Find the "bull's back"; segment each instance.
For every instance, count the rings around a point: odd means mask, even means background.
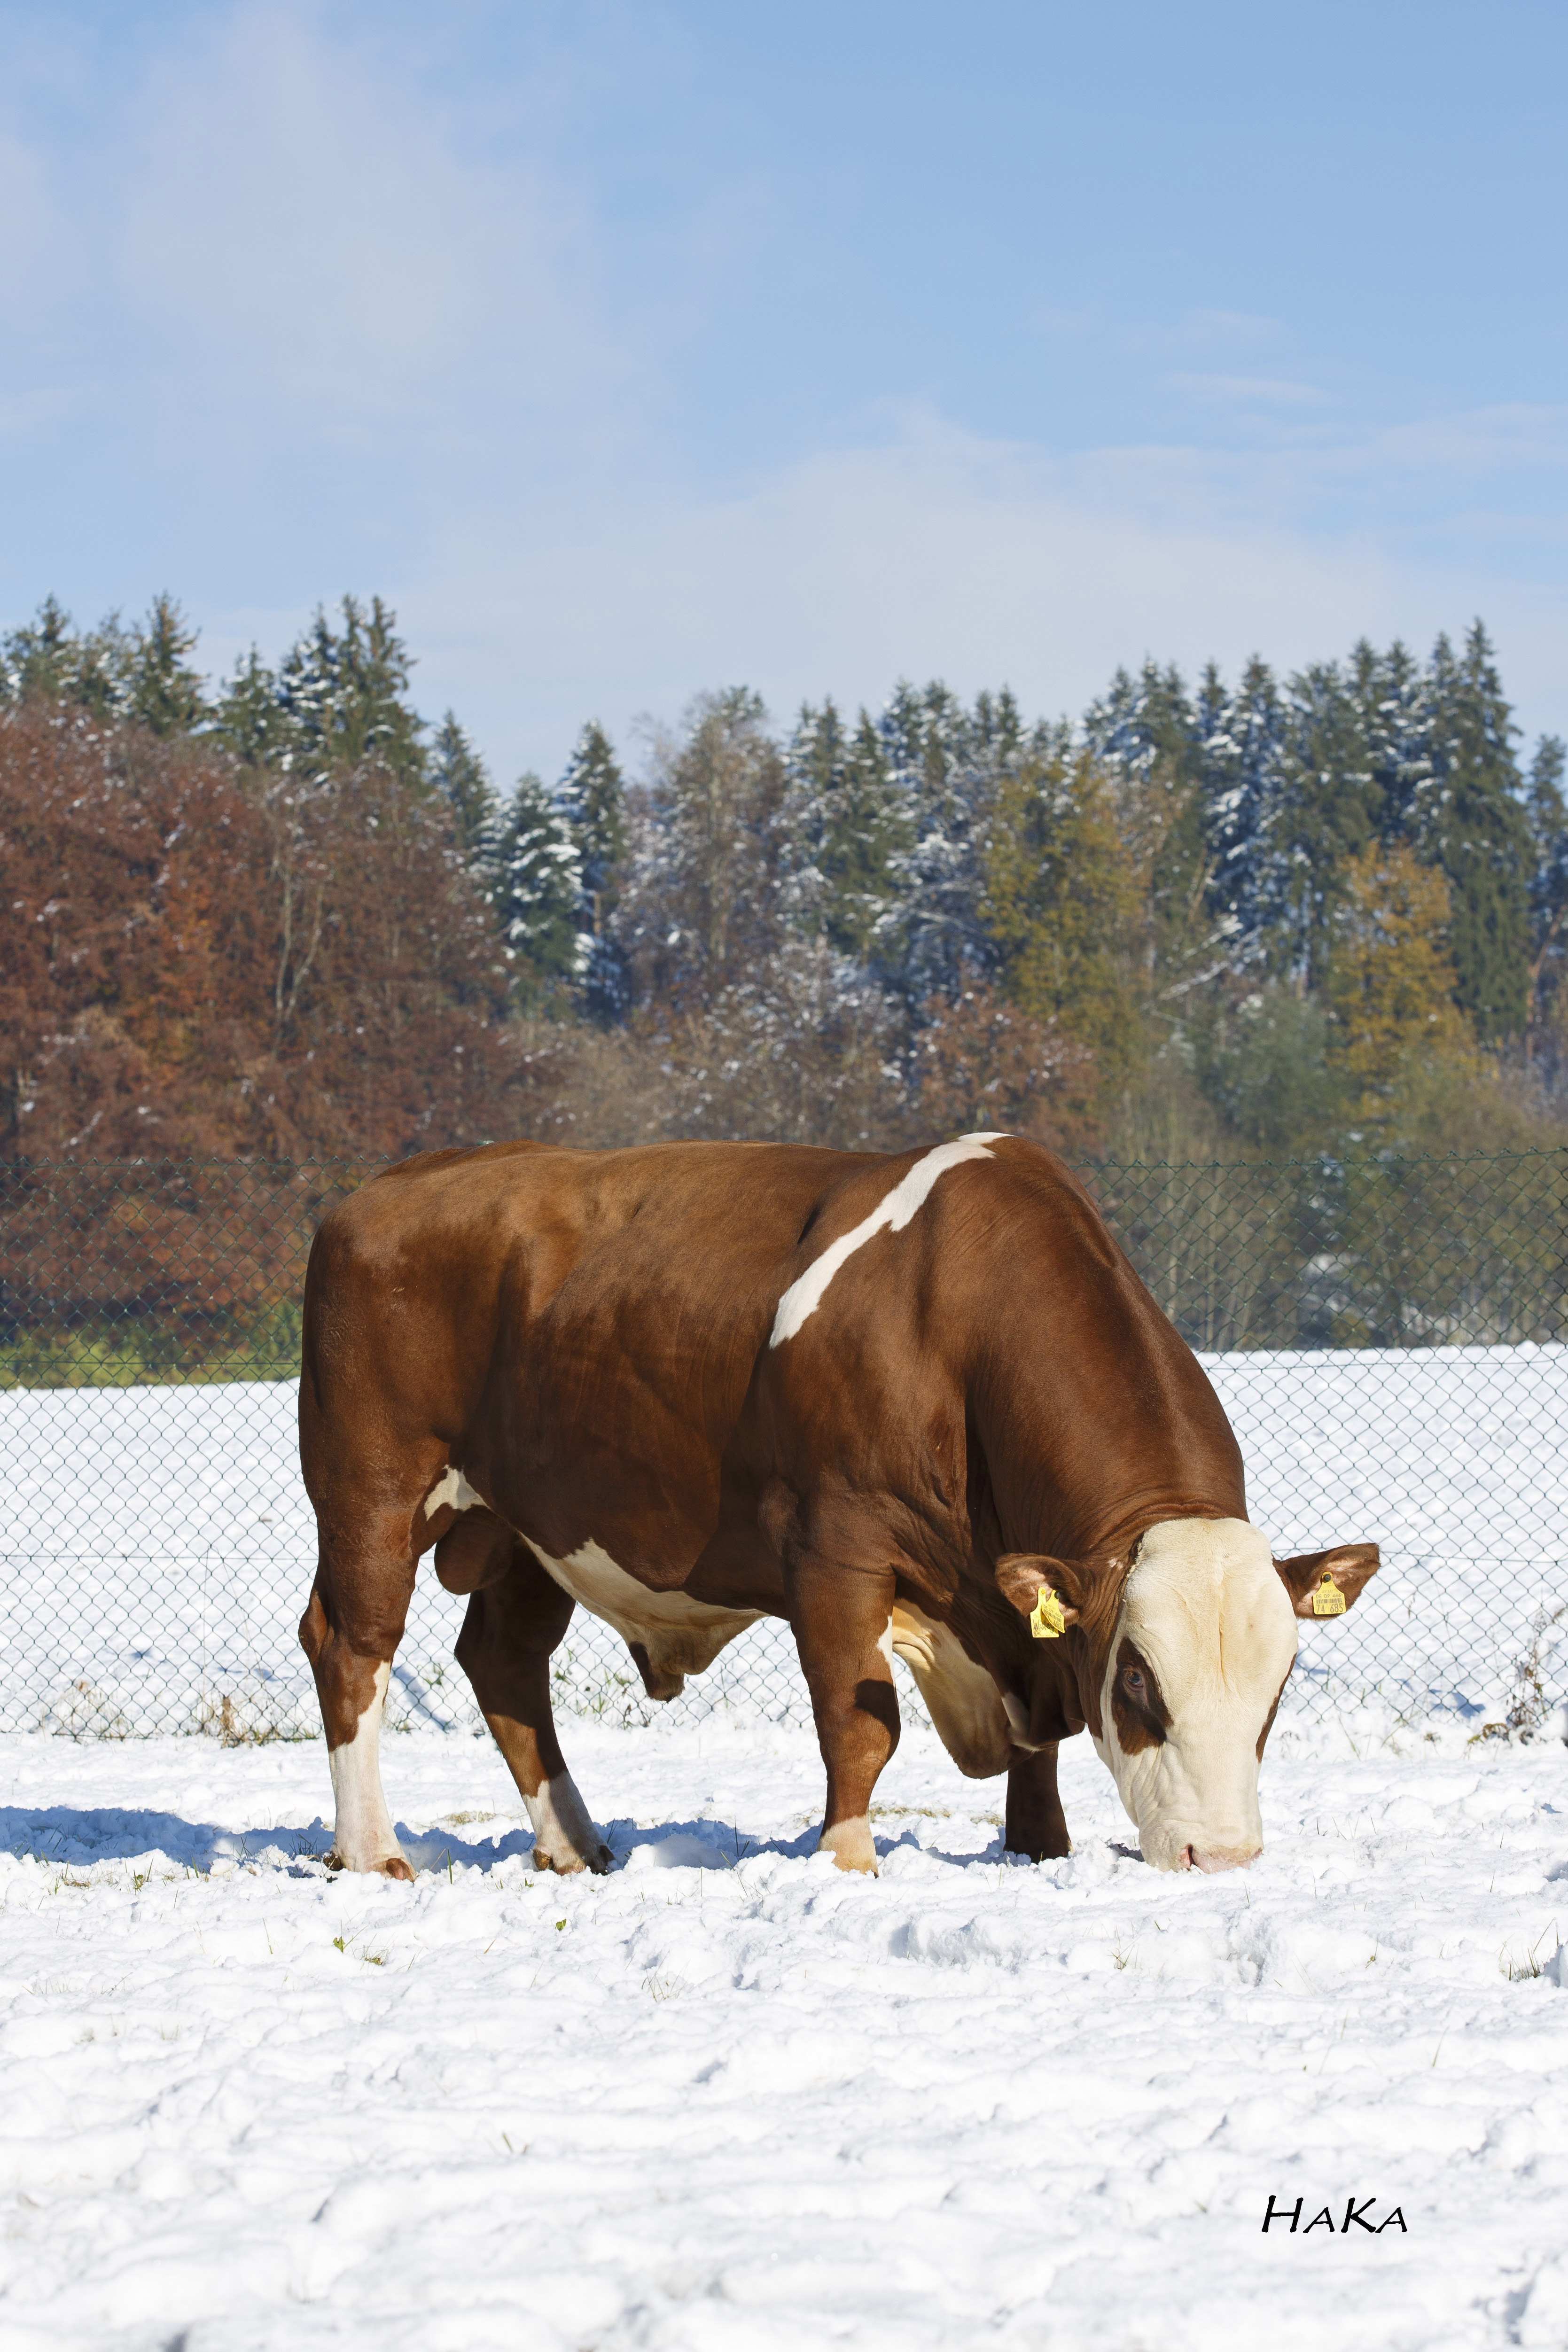
[[[796,1146],[721,1144],[659,1145],[601,1154],[523,1143],[429,1155],[377,1176],[325,1219],[312,1250],[306,1281],[300,1431],[310,1485],[311,1454],[347,1444],[377,1455],[440,1440],[481,1490],[519,1514],[547,1480],[569,1519],[579,1497],[635,1487],[641,1510],[694,1481],[705,1491],[741,1407],[788,1262],[807,1223],[864,1158]]]

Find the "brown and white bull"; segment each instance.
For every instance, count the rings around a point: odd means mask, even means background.
[[[1258,1769],[1305,1616],[1342,1612],[1377,1568],[1376,1547],[1358,1544],[1279,1562],[1247,1517],[1241,1454],[1212,1386],[1063,1163],[1032,1142],[986,1133],[891,1157],[773,1145],[673,1144],[595,1154],[521,1143],[425,1156],[381,1174],[324,1221],[307,1273],[300,1421],[303,1475],[320,1525],[319,1570],[300,1629],[321,1703],[336,1804],[335,1860],[346,1868],[411,1877],[384,1802],[377,1754],[384,1699],[421,1556],[433,1546],[441,1583],[470,1598],[456,1652],[522,1795],[542,1868],[604,1870],[610,1861],[563,1760],[548,1703],[549,1661],[579,1602],[621,1633],[652,1698],[668,1698],[759,1616],[787,1618],[799,1648],[827,1774],[822,1844],[845,1869],[874,1870],[871,1794],[900,1735],[891,1660],[907,1660],[945,1745],[966,1775],[1007,1775],[1005,1846],[1037,1859],[1070,1851],[1057,1785],[1058,1742],[1088,1727],[1152,1864],[1214,1871],[1250,1862],[1262,1848]]]

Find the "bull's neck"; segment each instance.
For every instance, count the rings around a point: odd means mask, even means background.
[[[1197,1361],[1151,1300],[1131,1328],[1089,1336],[1075,1351],[1041,1350],[1029,1361],[990,1371],[975,1400],[975,1420],[1005,1549],[1039,1551],[1058,1558],[1123,1557],[1149,1528],[1171,1519],[1247,1517],[1240,1453],[1217,1398]]]

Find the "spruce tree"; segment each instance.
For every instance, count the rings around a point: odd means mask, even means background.
[[[166,592],[154,599],[145,622],[133,634],[131,663],[124,693],[125,713],[162,736],[192,734],[203,729],[209,717],[202,676],[186,659],[197,643],[198,633],[187,625],[178,603]]]
[[[1337,663],[1314,664],[1288,681],[1275,855],[1279,890],[1270,941],[1273,970],[1300,992],[1321,990],[1327,974],[1336,912],[1344,888],[1349,863],[1362,854],[1374,836],[1381,804],[1357,711]]]
[[[429,782],[451,811],[455,836],[460,851],[472,859],[493,834],[497,801],[487,766],[449,708],[435,733],[429,756]]]
[[[1527,1054],[1533,1060],[1549,1023],[1559,1034],[1558,1058],[1568,1040],[1561,1037],[1561,1023],[1551,1018],[1564,1010],[1562,979],[1568,950],[1568,804],[1564,796],[1564,746],[1560,737],[1542,736],[1531,766],[1525,807],[1533,851],[1530,893],[1531,955],[1526,1035]]]
[[[44,599],[33,622],[8,632],[0,649],[0,682],[6,703],[18,704],[28,698],[57,700],[67,698],[78,667],[78,644],[69,615],[51,593]]]
[[[500,930],[512,961],[517,992],[530,1009],[548,1004],[561,987],[581,980],[584,961],[577,921],[581,892],[581,866],[565,815],[537,775],[530,772],[521,776],[505,810],[499,848],[500,881],[494,900]]]
[[[1212,665],[1202,681],[1197,701],[1202,771],[1202,832],[1207,853],[1207,897],[1219,945],[1231,967],[1239,971],[1266,958],[1269,933],[1279,919],[1285,892],[1279,840],[1284,790],[1285,713],[1275,677],[1266,662],[1254,656],[1234,691],[1226,689]]]
[[[300,760],[313,775],[370,761],[386,768],[400,782],[423,785],[428,759],[420,739],[426,726],[406,698],[413,662],[395,629],[395,614],[375,596],[367,612],[353,596],[342,598],[342,628],[336,630],[320,607],[310,628],[287,654],[279,672],[279,699],[296,730]]]
[[[913,843],[906,802],[890,776],[883,736],[863,707],[851,734],[830,697],[819,709],[804,705],[785,753],[787,785],[783,824],[786,843],[788,911],[793,925],[806,938],[825,937],[835,952],[865,966],[891,926],[901,887],[898,865]]]
[[[297,725],[280,698],[278,677],[263,661],[255,646],[239,660],[221,693],[214,711],[214,731],[245,768],[287,770],[300,749],[300,736]]]
[[[921,690],[900,680],[880,717],[879,730],[892,803],[908,843],[889,860],[898,896],[876,938],[876,960],[913,1013],[936,999],[955,1000],[967,980],[987,975],[994,959],[981,904],[985,828],[994,785],[993,763],[978,756],[973,723],[950,688],[935,680]]]
[[[1484,626],[1478,619],[1467,635],[1463,654],[1456,658],[1446,637],[1438,639],[1428,677],[1432,713],[1432,776],[1416,796],[1416,847],[1424,861],[1440,868],[1447,880],[1450,904],[1449,934],[1458,1005],[1470,1015],[1483,1043],[1520,1034],[1526,1026],[1529,993],[1531,839],[1511,741],[1517,732]]]
[[[1380,655],[1364,637],[1354,646],[1344,673],[1344,687],[1362,748],[1359,762],[1370,778],[1374,802],[1374,823],[1383,840],[1415,842],[1416,830],[1415,811],[1420,795],[1432,775],[1431,712],[1426,679],[1419,662],[1399,640]]]
[[[586,1015],[603,1026],[623,1021],[630,1004],[630,974],[616,928],[626,849],[626,793],[624,780],[610,742],[598,720],[592,720],[581,730],[557,790],[556,801],[570,830],[580,873],[580,895],[575,917],[578,937],[579,998]]]
[[[0,650],[0,699],[16,702],[33,698],[58,701],[84,708],[101,719],[111,719],[126,714],[135,646],[114,612],[85,636],[75,631],[69,616],[52,595],[46,598],[34,623],[10,632]]]

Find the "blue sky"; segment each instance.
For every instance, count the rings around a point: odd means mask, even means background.
[[[0,7],[0,625],[55,592],[83,621],[173,588],[220,670],[253,638],[274,656],[321,599],[380,591],[399,609],[424,709],[455,705],[506,781],[524,763],[553,775],[589,714],[625,741],[638,713],[670,720],[696,688],[748,681],[784,716],[805,695],[878,703],[900,674],[1014,687],[1029,710],[1078,710],[1119,662],[1267,655],[1284,667],[1399,633],[1419,647],[1484,614],[1527,730],[1568,730],[1568,314],[1562,280],[1568,11],[1560,5],[1059,7],[1043,0],[453,5],[16,6]]]

